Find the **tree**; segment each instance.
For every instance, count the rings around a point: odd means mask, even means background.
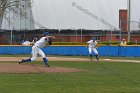
[[[7,9],[11,11],[11,12],[15,12],[14,9],[15,6],[17,9],[21,9],[20,8],[21,3],[22,5],[21,0],[0,0],[0,30],[2,26],[3,17],[6,10]]]

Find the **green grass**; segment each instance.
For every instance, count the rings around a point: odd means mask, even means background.
[[[90,63],[86,62],[58,62],[54,61],[48,63],[53,66],[66,67],[76,68],[81,69],[86,71],[71,73],[67,73],[47,74],[0,74],[0,93],[140,93],[140,64],[138,63],[123,63],[117,62],[119,63],[107,62],[102,63],[94,62]],[[44,63],[39,62],[35,62],[33,63],[26,63],[29,64],[35,64],[39,65]]]
[[[125,60],[123,59],[128,60],[140,60],[140,57],[125,57],[111,56],[99,56],[100,59],[118,59],[121,60],[119,59]],[[47,57],[59,57],[72,58],[89,58],[89,56],[68,56],[54,55],[47,55]],[[0,55],[0,57],[29,57],[32,55],[30,54],[23,55],[25,54],[21,55],[16,55],[10,54],[12,55]]]

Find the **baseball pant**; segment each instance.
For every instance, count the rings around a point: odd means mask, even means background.
[[[94,55],[98,55],[98,50],[97,52],[96,48],[90,48],[89,46],[88,51],[89,49],[89,54],[92,54],[92,51],[96,54]]]

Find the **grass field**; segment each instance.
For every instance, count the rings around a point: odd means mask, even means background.
[[[103,63],[95,62],[90,63],[86,62],[61,62],[51,61],[53,62],[49,62],[51,66],[65,67],[76,68],[84,70],[85,71],[80,72],[70,73],[53,73],[47,74],[43,73],[37,74],[11,74],[1,73],[0,76],[0,93],[140,93],[140,63],[134,63],[108,62],[101,62]],[[36,61],[37,65],[39,64]]]

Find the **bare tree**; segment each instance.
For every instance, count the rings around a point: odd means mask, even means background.
[[[20,7],[21,3],[22,5],[21,0],[0,0],[0,30],[2,26],[3,17],[6,10],[7,9],[11,11],[11,12],[15,12],[13,7],[15,7],[19,9],[20,9]]]

